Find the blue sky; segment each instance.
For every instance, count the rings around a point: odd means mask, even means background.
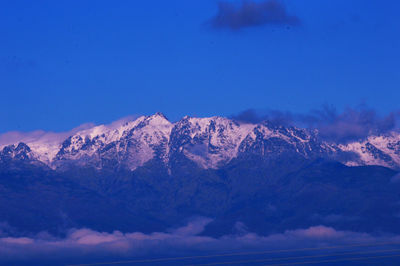
[[[60,131],[67,130],[86,122],[105,123],[133,114],[150,114],[161,111],[174,121],[185,115],[200,116],[222,115],[227,116],[249,108],[288,110],[294,112],[304,112],[328,103],[340,109],[364,102],[382,114],[399,109],[400,89],[400,5],[399,1],[347,0],[287,0],[281,2],[289,14],[299,19],[299,25],[291,25],[267,23],[232,30],[228,27],[213,27],[210,22],[218,12],[218,0],[141,1],[15,1],[1,1],[0,8],[0,87],[2,100],[0,106],[0,133],[12,130],[28,131],[38,129]],[[233,5],[240,5],[240,1],[233,1]]]

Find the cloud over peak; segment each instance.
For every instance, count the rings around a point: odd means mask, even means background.
[[[242,28],[252,27],[266,25],[279,25],[296,26],[300,24],[300,20],[297,16],[288,14],[285,6],[279,0],[269,0],[260,2],[256,2],[252,0],[242,0],[239,6],[234,3],[225,1],[220,1],[218,4],[218,11],[215,17],[211,18],[211,26],[216,29],[221,28],[227,28],[233,30],[238,30]]]
[[[326,105],[318,109],[314,109],[307,113],[295,113],[287,111],[286,112],[277,110],[257,111],[259,110],[249,109],[231,116],[231,118],[243,123],[259,123],[266,120],[277,125],[306,127],[312,129],[317,129],[320,135],[324,140],[332,142],[343,143],[362,140],[371,135],[379,135],[389,133],[390,131],[398,129],[400,115],[400,111],[394,111],[382,116],[375,110],[365,105],[361,105],[356,107],[348,107],[340,112],[333,106]]]

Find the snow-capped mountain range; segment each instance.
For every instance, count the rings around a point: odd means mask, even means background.
[[[329,157],[350,166],[365,165],[379,165],[395,169],[400,169],[400,134],[396,130],[385,135],[370,136],[366,139],[345,144],[337,144],[324,141],[318,136],[318,131],[293,127],[277,126],[267,121],[257,124],[246,124],[222,117],[196,118],[187,116],[175,123],[170,122],[163,114],[157,113],[151,116],[142,116],[134,120],[122,123],[117,126],[104,125],[94,126],[73,132],[68,136],[56,137],[43,134],[35,138],[29,138],[23,137],[0,141],[0,161],[15,159],[38,161],[56,169],[66,164],[81,165],[89,165],[97,168],[110,167],[122,167],[133,170],[151,160],[156,159],[168,166],[172,160],[178,156],[182,156],[196,163],[199,167],[216,169],[225,165],[236,158],[252,155],[260,156],[266,160],[280,155],[291,154],[305,158]]]

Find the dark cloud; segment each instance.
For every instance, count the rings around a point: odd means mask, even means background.
[[[235,114],[229,117],[239,122],[256,124],[265,120],[264,116],[260,115],[256,110],[252,109],[248,109],[236,114]]]
[[[279,25],[296,26],[300,24],[300,19],[296,16],[288,14],[284,5],[280,2],[276,0],[270,0],[261,2],[257,2],[250,0],[242,0],[241,4],[237,5],[234,3],[224,1],[218,2],[218,11],[215,17],[212,18],[210,22],[213,28],[228,28],[233,30],[237,30],[242,28],[259,26],[264,25]]]
[[[259,111],[252,109],[246,110],[230,117],[240,122],[247,123],[258,123],[264,121],[269,121],[276,124],[286,126],[292,125],[301,127],[305,127],[318,130],[319,134],[324,140],[341,143],[364,139],[370,135],[376,135],[388,133],[390,131],[396,129],[399,118],[399,111],[392,112],[384,116],[379,115],[375,110],[363,105],[354,108],[348,107],[343,112],[339,112],[332,106],[326,105],[319,109],[315,109],[305,114],[301,114],[274,110],[264,111]]]
[[[290,112],[287,112],[275,110],[262,111],[258,111],[254,109],[248,109],[237,114],[230,116],[230,118],[243,123],[249,123],[254,124],[259,123],[264,121],[268,121],[273,123],[277,125],[281,125],[286,126],[294,124],[296,119],[294,114]]]
[[[305,123],[310,127],[318,129],[321,136],[328,141],[343,142],[347,142],[357,140],[364,139],[370,135],[375,135],[384,134],[395,128],[398,115],[398,112],[392,112],[385,116],[381,116],[374,110],[365,106],[361,106],[357,108],[347,108],[340,114],[333,106],[326,106],[319,110],[314,110],[309,114],[301,117],[303,123]]]

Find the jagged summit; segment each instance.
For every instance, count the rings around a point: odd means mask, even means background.
[[[36,159],[34,154],[31,150],[29,146],[22,142],[21,142],[16,145],[9,145],[4,147],[3,149],[0,153],[0,160],[9,160],[13,159],[20,160],[32,160]]]
[[[153,115],[151,116],[154,117],[160,117],[164,119],[169,121],[167,117],[161,112],[157,112]]]
[[[34,141],[18,141],[9,145],[0,146],[0,157],[9,158],[22,158],[40,161],[54,168],[61,167],[66,164],[89,165],[97,168],[112,167],[123,167],[133,170],[149,161],[154,159],[169,165],[178,158],[186,158],[203,168],[218,168],[228,164],[233,158],[251,156],[258,156],[268,160],[283,155],[293,155],[309,159],[321,157],[329,157],[349,165],[380,165],[396,169],[400,169],[400,132],[393,132],[384,136],[370,136],[366,140],[343,144],[328,143],[319,138],[318,131],[288,126],[279,125],[266,121],[256,124],[244,124],[228,118],[216,116],[199,118],[187,116],[174,123],[170,122],[163,113],[158,113],[148,116],[141,116],[123,123],[116,123],[109,125],[99,125],[80,130],[62,138],[48,138],[44,137]]]

